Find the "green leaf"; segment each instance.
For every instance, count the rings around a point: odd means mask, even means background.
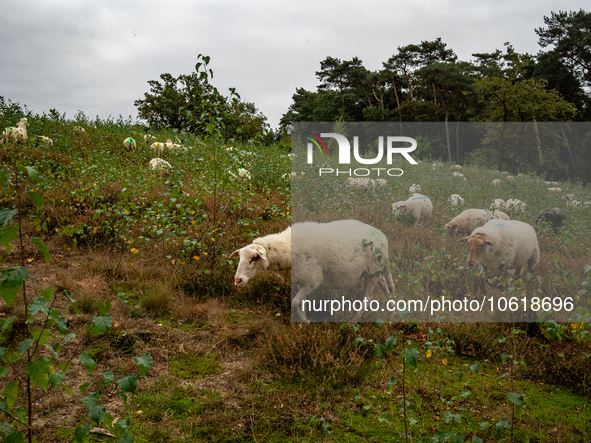
[[[65,374],[62,372],[54,372],[49,375],[49,383],[50,383],[52,387],[54,387],[61,383],[65,377]]]
[[[130,421],[127,419],[119,419],[115,424],[115,426],[125,430],[129,430],[130,426]]]
[[[44,202],[44,200],[41,196],[41,195],[34,191],[27,191],[27,193],[31,198],[37,210],[41,210],[43,206]]]
[[[5,225],[18,213],[18,209],[12,209],[6,208],[1,210],[0,211],[0,227]]]
[[[0,366],[0,377],[1,377],[5,376],[9,374],[9,370],[8,367],[4,366]]]
[[[477,436],[474,436],[472,440],[472,443],[483,443],[483,439]]]
[[[33,303],[29,306],[29,314],[30,316],[34,316],[40,312],[42,312],[46,314],[50,313],[49,312],[50,305],[44,297],[37,297],[33,299]]]
[[[6,443],[24,443],[25,441],[25,437],[26,437],[24,433],[15,429],[12,429],[11,432],[7,433],[4,439],[2,440]]]
[[[103,373],[103,377],[102,386],[105,386],[110,384],[114,382],[114,377],[110,370],[105,370]]]
[[[93,322],[96,326],[98,329],[98,333],[105,333],[105,334],[109,333],[111,326],[112,322],[111,317],[110,315],[101,315],[103,316],[98,316],[93,318]],[[95,329],[93,328],[92,327],[91,332]]]
[[[365,412],[369,410],[373,407],[370,403],[369,405],[366,405],[361,408],[361,411],[364,412]]]
[[[9,225],[0,228],[0,244],[4,245],[7,249],[7,254],[10,254],[12,242],[18,237],[18,230],[14,225]]]
[[[117,382],[120,388],[125,392],[135,393],[135,391],[137,387],[137,375],[132,373],[132,374],[122,378]]]
[[[397,334],[393,334],[392,336],[387,339],[385,343],[386,349],[388,352],[392,350],[394,345],[396,344],[398,340],[398,336]]]
[[[375,355],[376,357],[380,357],[385,351],[386,349],[384,345],[380,344],[374,344],[374,349]]]
[[[25,373],[29,375],[32,382],[39,384],[39,386],[46,390],[49,379],[48,375],[53,365],[53,359],[46,357],[40,357],[35,360],[28,362],[25,368]]]
[[[133,437],[128,433],[127,433],[117,440],[117,443],[133,443]]]
[[[92,375],[97,366],[97,364],[91,357],[88,351],[85,351],[80,354],[79,358],[80,362],[84,365],[90,375]]]
[[[399,377],[392,376],[390,380],[387,385],[389,392],[392,392],[393,387],[397,384],[398,378]]]
[[[417,364],[419,355],[419,353],[416,349],[412,348],[405,348],[403,352],[403,356],[408,363],[415,368],[417,368]]]
[[[55,317],[54,319],[56,322],[58,329],[58,330],[61,335],[65,335],[67,333],[68,329],[66,323],[66,321],[64,317],[58,316],[59,317]]]
[[[27,350],[31,348],[35,342],[36,341],[31,338],[26,338],[20,343],[19,348],[19,353],[20,355],[24,355],[27,351]]]
[[[0,332],[4,332],[5,330],[9,330],[14,322],[17,318],[16,316],[13,316],[4,321],[0,329]]]
[[[8,178],[11,176],[10,172],[9,172],[5,170],[0,170],[0,185],[2,185],[7,182]]]
[[[134,358],[134,361],[138,367],[140,376],[145,377],[147,373],[148,370],[152,368],[152,365],[153,361],[151,356],[150,353],[146,353],[139,357]]]
[[[36,170],[33,167],[27,166],[25,167],[31,180],[34,182],[37,178],[38,174]]]
[[[470,370],[475,373],[478,373],[479,367],[478,363],[476,363],[470,366],[469,367]]]
[[[35,237],[31,239],[31,243],[39,248],[44,255],[44,259],[46,264],[50,264],[50,255],[48,247],[44,244],[41,238]]]
[[[453,439],[452,438],[453,443],[462,443],[465,441],[466,437],[465,435],[459,434],[454,434]]]
[[[0,294],[8,306],[11,306],[23,283],[23,282],[29,278],[29,272],[27,268],[23,267],[13,267],[2,272],[0,287]]]
[[[19,384],[18,380],[14,380],[7,384],[3,390],[3,394],[5,398],[5,402],[8,408],[12,409],[16,401],[18,396]]]
[[[82,443],[87,435],[89,434],[92,425],[88,425],[83,427],[79,425],[75,432],[74,437],[74,441],[80,443]]]
[[[508,396],[508,400],[515,404],[517,406],[524,406],[524,394],[520,393],[508,393],[507,398]]]
[[[511,422],[506,418],[502,418],[496,425],[496,435],[498,439],[501,435],[503,430],[506,429],[510,429],[511,427]]]

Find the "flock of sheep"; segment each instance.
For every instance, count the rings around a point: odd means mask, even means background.
[[[388,258],[388,240],[380,230],[357,220],[341,220],[328,223],[296,223],[282,232],[255,239],[253,243],[233,252],[230,258],[240,258],[234,281],[236,286],[244,286],[249,280],[262,271],[273,271],[297,291],[292,299],[292,312],[300,321],[309,321],[302,309],[302,302],[316,289],[341,289],[362,286],[364,297],[371,300],[372,291],[378,283],[386,295],[395,293],[390,270],[382,270],[383,258]],[[481,265],[487,270],[516,269],[520,274],[527,268],[531,271],[539,261],[540,253],[536,232],[532,225],[518,220],[511,220],[507,213],[518,214],[526,209],[526,204],[518,199],[501,200],[496,198],[488,209],[468,208],[444,225],[449,232],[464,235],[457,242],[465,242],[468,247],[467,266]],[[395,218],[404,213],[409,215],[415,225],[432,217],[433,205],[430,199],[421,193],[421,185],[413,184],[409,190],[410,198],[392,204],[392,211]],[[539,213],[534,225],[545,221],[555,232],[566,219],[560,208],[549,208]],[[387,181],[364,178],[348,178],[344,184],[355,189],[364,191],[385,189]],[[464,205],[464,200],[459,194],[452,194],[447,201],[453,206]],[[461,165],[452,166],[454,177],[463,177]],[[570,194],[567,198],[567,206],[575,207],[574,199]],[[374,244],[373,249],[366,246],[370,240]],[[434,169],[443,166],[436,163]]]

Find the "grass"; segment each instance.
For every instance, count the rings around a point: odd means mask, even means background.
[[[213,151],[188,135],[166,131],[154,134],[161,140],[179,138],[190,150],[162,154],[174,167],[171,175],[152,174],[146,167],[153,154],[137,135],[138,151],[128,153],[120,143],[140,128],[120,122],[84,122],[88,133],[82,137],[72,134],[76,123],[58,119],[30,119],[29,134],[52,136],[53,148],[40,148],[31,141],[2,151],[1,169],[15,161],[36,167],[40,175],[35,185],[46,201],[41,212],[27,203],[25,236],[42,236],[51,253],[51,265],[44,265],[41,252],[26,248],[31,292],[47,289],[69,290],[78,301],[81,313],[67,313],[68,324],[77,335],[74,344],[92,355],[99,365],[94,376],[86,380],[74,364],[71,375],[72,396],[52,390],[33,408],[39,418],[34,437],[41,442],[60,441],[55,430],[69,416],[69,426],[89,422],[76,387],[86,381],[98,387],[103,370],[121,376],[136,370],[130,359],[149,351],[155,361],[148,377],[139,379],[132,424],[135,441],[280,442],[404,441],[404,401],[411,441],[510,441],[511,429],[500,429],[505,419],[513,422],[513,441],[548,442],[591,441],[591,357],[588,323],[535,324],[499,323],[341,324],[292,324],[290,320],[290,289],[273,275],[261,275],[242,289],[232,285],[237,262],[227,256],[256,237],[284,229],[294,218],[353,217],[380,227],[388,236],[397,292],[406,297],[463,294],[504,296],[527,293],[583,297],[590,290],[591,234],[588,213],[581,208],[568,213],[566,224],[557,235],[540,230],[541,261],[528,278],[507,274],[488,281],[475,269],[465,269],[466,250],[442,226],[462,210],[445,204],[452,193],[461,194],[471,207],[485,207],[495,198],[518,197],[529,205],[526,212],[513,216],[529,222],[545,207],[566,205],[562,194],[548,194],[537,176],[519,178],[490,192],[489,183],[499,174],[478,168],[465,168],[466,183],[452,180],[447,171],[434,171],[425,161],[412,172],[389,182],[387,192],[372,194],[346,188],[340,183],[311,181],[309,192],[292,209],[291,190],[301,185],[282,177],[291,167],[283,147],[222,143],[217,147],[218,197],[213,203]],[[391,217],[391,202],[406,199],[408,186],[418,181],[435,206],[432,219],[416,227]],[[84,328],[97,313],[98,302],[113,301],[111,335],[93,338]],[[22,304],[17,300],[10,308],[0,304],[0,322],[14,314],[19,317],[10,335],[2,332],[1,343],[13,351],[22,338]],[[590,188],[563,182],[561,188],[582,201],[591,200]],[[106,395],[105,406],[112,416],[123,414],[124,406],[116,395]],[[252,173],[251,183],[236,183],[226,171],[244,167]],[[520,418],[514,417],[510,393],[524,394],[525,407]],[[16,244],[9,255],[2,248],[2,270],[16,263],[19,251]],[[416,368],[407,362],[403,371],[401,354],[416,349]],[[0,194],[1,206],[14,205],[8,186]],[[384,353],[379,347],[395,334],[399,340]],[[127,306],[115,296],[122,291],[131,302]],[[0,378],[0,391],[8,381],[7,376]],[[326,190],[334,185],[340,194]]]

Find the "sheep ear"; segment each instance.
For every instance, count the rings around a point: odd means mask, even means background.
[[[494,246],[494,245],[491,241],[487,239],[484,243],[487,245]]]
[[[254,245],[255,247],[255,249],[258,254],[263,260],[267,260],[266,253],[266,251],[264,247],[260,245]]]
[[[234,258],[239,257],[240,250],[237,250],[233,252],[229,257],[230,258]]]
[[[456,241],[458,242],[467,242],[471,237],[469,236],[467,237],[462,238],[458,240]]]

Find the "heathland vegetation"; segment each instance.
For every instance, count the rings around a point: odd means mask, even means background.
[[[324,217],[355,218],[380,228],[388,236],[395,286],[400,295],[521,297],[527,295],[588,300],[591,293],[591,228],[589,179],[576,167],[590,161],[583,133],[571,154],[544,152],[541,165],[536,153],[503,153],[502,166],[508,169],[519,154],[523,176],[510,181],[466,152],[460,156],[466,181],[454,177],[448,167],[432,169],[433,159],[448,160],[446,145],[432,141],[433,151],[423,153],[420,164],[375,193],[354,189],[335,179],[330,183],[340,191],[338,199],[318,182],[314,193],[292,203],[291,188],[314,175],[305,166],[293,177],[289,143],[279,134],[265,132],[264,118],[234,94],[223,98],[214,87],[190,88],[197,92],[177,127],[174,119],[148,120],[150,106],[166,93],[184,101],[172,77],[163,89],[151,83],[153,97],[139,101],[147,126],[122,119],[90,120],[81,112],[71,121],[57,111],[40,115],[0,98],[0,127],[12,126],[26,116],[28,140],[10,140],[0,146],[0,393],[0,434],[4,441],[81,441],[156,442],[179,441],[359,441],[468,442],[501,441],[578,442],[591,440],[591,335],[589,311],[579,310],[577,321],[520,323],[291,323],[289,287],[273,274],[261,275],[242,289],[232,282],[237,263],[229,255],[258,236],[281,231],[291,223],[292,204],[312,218]],[[539,228],[540,264],[521,277],[511,271],[494,277],[465,266],[467,249],[445,230],[445,224],[462,210],[447,203],[451,193],[463,196],[466,207],[486,208],[494,198],[520,198],[528,208],[512,217],[532,224],[539,210],[554,206],[564,209],[566,221],[556,234],[548,226]],[[318,113],[318,120],[380,119],[365,108],[389,109],[395,121],[419,110],[437,121],[445,110],[457,117],[452,102],[470,94],[444,99],[435,80],[421,90],[415,83],[419,69],[395,90],[401,106],[375,106],[374,88],[362,113]],[[435,204],[431,219],[416,226],[391,215],[392,202],[406,199],[412,183],[418,183]],[[553,61],[570,70],[574,96],[551,92],[554,84],[542,85],[566,109],[575,109],[569,118],[588,120],[584,85],[583,68],[556,52]],[[514,53],[508,46],[506,54],[498,53],[489,78],[501,85],[525,85],[538,77],[506,77],[516,62],[540,62]],[[360,86],[309,93],[320,101],[309,109],[323,109],[321,97],[331,93],[342,106]],[[209,58],[202,57],[186,84],[210,84]],[[547,32],[559,23],[590,19],[585,12],[551,15]],[[167,161],[171,168],[152,170],[148,165],[155,156]],[[545,179],[559,179],[562,193],[549,193]],[[149,135],[172,146],[155,152]],[[581,204],[569,208],[565,195],[572,193]],[[136,150],[125,148],[123,140],[134,137]],[[497,115],[482,102],[480,111]]]

